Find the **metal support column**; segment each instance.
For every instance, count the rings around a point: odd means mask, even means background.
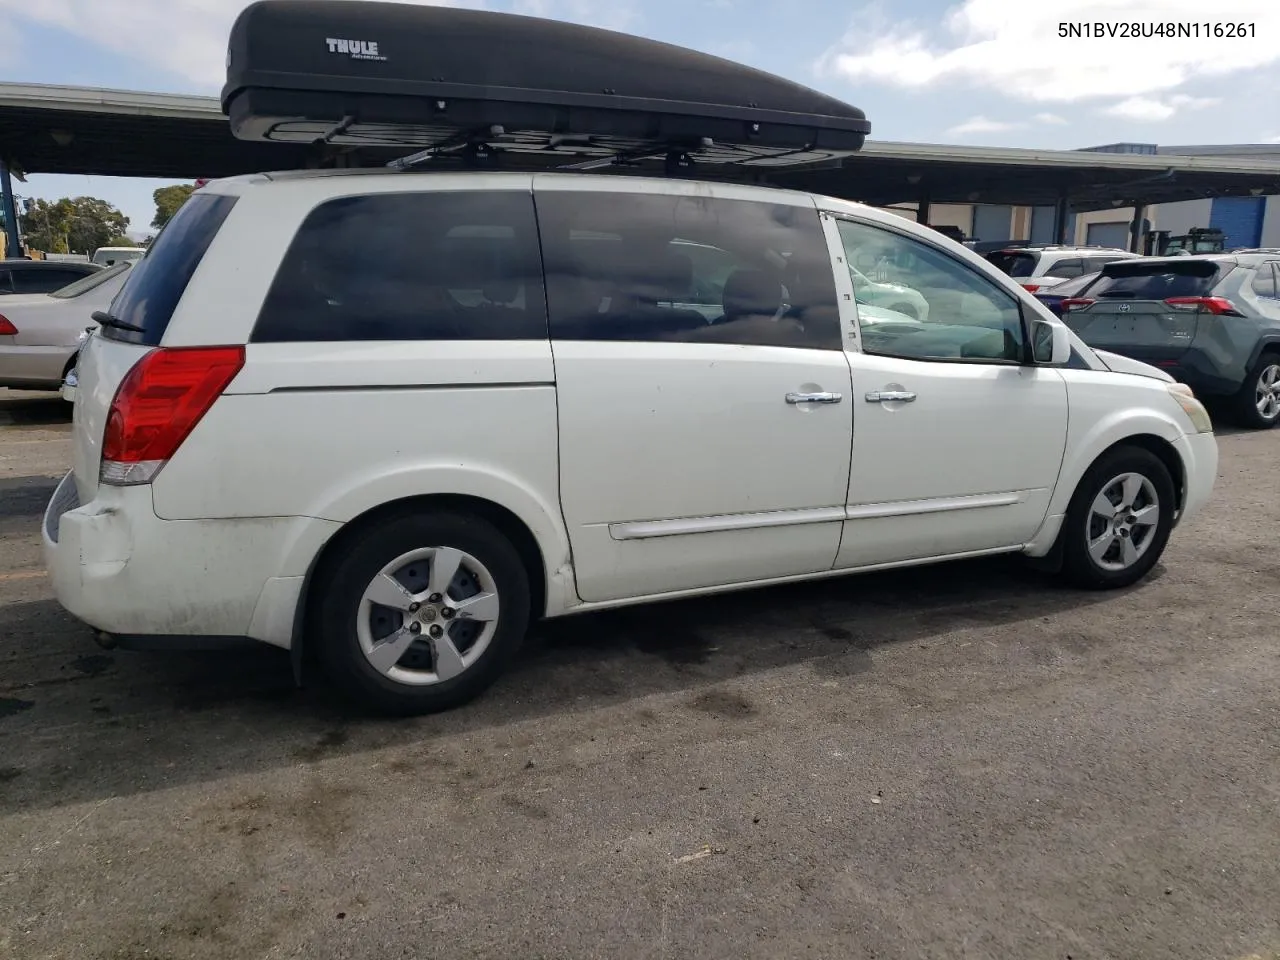
[[[1133,217],[1129,227],[1129,240],[1128,251],[1138,253],[1143,252],[1143,247],[1147,207],[1141,204],[1135,204]]]
[[[928,225],[930,216],[930,197],[928,193],[923,193],[920,198],[917,206],[916,217],[916,223],[923,225]]]
[[[1065,237],[1069,213],[1069,204],[1068,197],[1065,192],[1060,194],[1055,205],[1053,228],[1053,243],[1064,244],[1071,242]]]
[[[3,205],[2,209],[5,222],[6,241],[6,249],[5,258],[10,259],[19,258],[22,254],[22,249],[20,245],[18,222],[11,181],[11,176],[8,166],[0,160],[0,194],[2,198]]]

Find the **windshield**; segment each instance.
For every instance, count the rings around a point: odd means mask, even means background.
[[[987,260],[1008,275],[1017,278],[1031,276],[1039,259],[1038,254],[1022,251],[997,251],[987,255]]]
[[[121,262],[103,270],[98,271],[57,290],[49,295],[61,299],[74,298],[88,292],[130,268],[130,262]]]
[[[1219,264],[1213,261],[1188,259],[1183,261],[1123,261],[1107,265],[1095,286],[1090,288],[1089,295],[1097,299],[1162,300],[1172,297],[1205,296],[1211,292],[1219,277]]]

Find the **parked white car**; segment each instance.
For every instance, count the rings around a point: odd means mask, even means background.
[[[757,187],[581,174],[310,172],[213,181],[185,204],[134,271],[80,356],[73,470],[56,489],[43,521],[45,557],[59,601],[108,644],[173,646],[246,638],[315,654],[338,685],[365,702],[395,713],[445,708],[476,695],[498,675],[534,618],[950,558],[1022,552],[1089,588],[1136,583],[1159,560],[1172,530],[1210,497],[1219,456],[1206,412],[1188,390],[1151,366],[1096,354],[1004,273],[929,229],[857,203]],[[891,249],[929,274],[930,322],[858,306],[847,265],[864,245]],[[732,259],[716,317],[690,306],[689,243],[713,247]]]
[[[81,334],[94,323],[92,314],[105,308],[123,285],[130,263],[121,263],[82,278],[50,294],[12,295],[0,300],[0,387],[33,390],[59,390],[64,378],[73,365]]]
[[[1015,245],[986,254],[987,258],[999,268],[1019,281],[1027,291],[1032,293],[1043,292],[1062,282],[1098,271],[1106,264],[1120,260],[1141,258],[1141,254],[1122,249],[1096,246],[1019,246]]]

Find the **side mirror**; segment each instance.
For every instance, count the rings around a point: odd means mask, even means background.
[[[1053,323],[1035,318],[1032,323],[1032,353],[1034,362],[1038,364],[1055,365],[1064,365],[1070,361],[1071,347],[1069,333],[1066,327],[1060,323]]]

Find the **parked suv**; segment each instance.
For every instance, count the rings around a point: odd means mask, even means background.
[[[1153,258],[1107,265],[1093,282],[1061,303],[1066,321],[1089,344],[1158,365],[1202,395],[1226,398],[1242,425],[1269,429],[1280,420],[1280,252]]]
[[[311,172],[215,181],[189,199],[140,262],[82,349],[74,423],[74,469],[56,489],[43,521],[44,552],[58,599],[109,644],[164,646],[252,639],[317,655],[336,683],[369,704],[399,713],[438,709],[471,698],[497,676],[533,618],[955,557],[1023,552],[1090,588],[1131,585],[1155,565],[1174,526],[1204,504],[1216,476],[1217,448],[1206,413],[1186,388],[1147,365],[1094,352],[1005,275],[930,229],[855,203],[757,187],[579,174]],[[921,273],[929,321],[878,309],[873,323],[860,314],[847,265],[867,253]]]
[[[1013,246],[986,254],[987,258],[999,268],[1019,281],[1024,288],[1033,293],[1065,281],[1097,271],[1106,264],[1121,260],[1140,258],[1142,255],[1117,248],[1056,246],[1026,247]]]

